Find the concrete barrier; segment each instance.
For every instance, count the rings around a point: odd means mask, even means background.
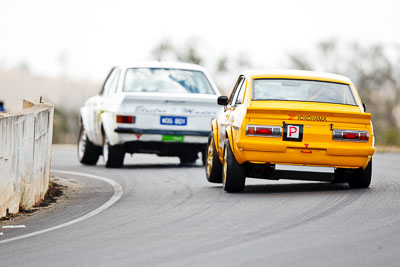
[[[22,112],[13,113],[0,113],[0,217],[4,217],[9,213],[17,213],[20,208],[27,209],[31,208],[34,204],[43,199],[47,191],[49,183],[49,175],[51,149],[53,130],[53,123],[54,109],[53,105],[46,103],[34,103],[24,100]]]

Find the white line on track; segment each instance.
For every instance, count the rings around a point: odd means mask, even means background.
[[[27,234],[7,239],[1,240],[0,244],[2,244],[10,242],[27,238],[46,233],[52,231],[60,229],[74,224],[85,220],[94,216],[100,213],[108,208],[117,202],[121,197],[123,193],[122,185],[113,180],[108,178],[95,175],[77,172],[58,170],[51,170],[51,172],[70,175],[81,176],[88,178],[100,180],[105,182],[111,185],[114,189],[114,193],[112,197],[105,203],[101,206],[94,210],[82,216],[62,224],[58,225],[45,229],[37,231]]]
[[[6,225],[2,226],[2,229],[9,229],[22,228],[26,228],[26,226],[24,225]]]

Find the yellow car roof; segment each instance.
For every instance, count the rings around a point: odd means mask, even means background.
[[[299,79],[303,79],[320,80],[352,84],[351,80],[344,76],[336,74],[322,72],[312,71],[299,70],[281,69],[265,69],[261,70],[249,70],[242,73],[244,75],[248,77],[255,78],[278,78]]]

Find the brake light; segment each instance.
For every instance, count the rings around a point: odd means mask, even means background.
[[[282,130],[280,126],[272,126],[254,125],[247,125],[246,134],[249,136],[257,136],[276,137],[280,137],[281,135]]]
[[[249,135],[253,135],[257,132],[254,131],[256,131],[256,127],[254,126],[247,126],[247,134]]]
[[[272,128],[269,128],[259,127],[257,128],[256,129],[256,134],[259,135],[272,135]]]
[[[135,117],[133,116],[129,116],[117,115],[116,118],[116,122],[119,123],[135,123]]]
[[[364,131],[346,130],[339,130],[335,129],[334,131],[333,129],[333,138],[334,140],[343,141],[354,141],[367,142],[369,139],[369,135],[368,131]]]
[[[360,140],[363,141],[368,141],[369,137],[368,139],[368,132],[360,132]]]
[[[359,133],[349,132],[343,132],[343,139],[350,139],[352,140],[359,139]]]

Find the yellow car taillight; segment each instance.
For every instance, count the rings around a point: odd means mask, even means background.
[[[282,133],[282,128],[279,126],[274,126],[254,125],[247,125],[246,130],[246,135],[251,136],[255,136],[274,137],[281,137]]]
[[[369,139],[369,132],[367,131],[344,130],[340,130],[337,129],[333,130],[333,140],[342,141],[350,141],[363,142],[367,142]]]

